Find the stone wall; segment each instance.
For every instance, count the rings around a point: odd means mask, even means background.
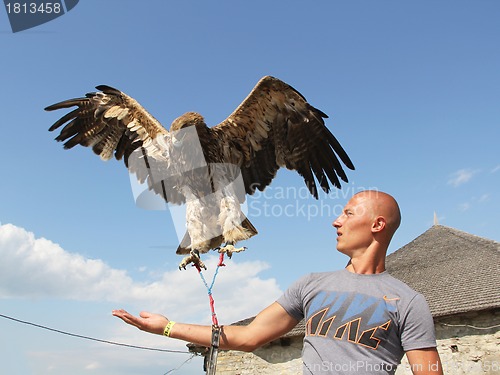
[[[438,349],[446,375],[500,375],[500,309],[492,311],[475,312],[435,319],[436,336],[438,341]],[[219,353],[217,367],[217,374],[226,375],[248,375],[252,374],[267,375],[302,375],[301,351],[303,336],[277,340],[251,353],[247,353],[235,351],[223,351]],[[404,357],[402,362],[395,375],[403,375],[412,374],[407,361]],[[485,327],[494,327],[489,329],[477,329]]]
[[[217,375],[249,375],[253,374],[264,375],[302,375],[302,365],[301,354],[303,337],[284,338],[274,341],[250,353],[235,351],[223,351],[219,353],[217,363]]]
[[[445,374],[456,375],[473,374],[482,375],[500,375],[500,309],[490,311],[474,312],[434,319],[439,352]],[[395,375],[412,374],[405,357]],[[485,327],[493,327],[489,329],[481,329]]]

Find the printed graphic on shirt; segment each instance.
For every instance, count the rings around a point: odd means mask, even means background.
[[[390,330],[394,324],[393,320],[396,310],[396,304],[399,298],[390,296],[378,298],[357,293],[337,292],[321,292],[311,300],[307,313],[306,335],[323,337],[335,340],[342,340],[375,350],[379,347],[380,343],[387,339]]]

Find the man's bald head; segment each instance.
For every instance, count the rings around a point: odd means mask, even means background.
[[[383,217],[385,220],[387,229],[388,239],[391,239],[401,223],[401,215],[398,203],[396,201],[391,195],[380,191],[372,190],[367,190],[355,194],[354,197],[362,199],[366,202],[367,208],[371,209],[373,217]]]

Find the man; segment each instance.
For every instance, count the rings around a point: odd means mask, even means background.
[[[440,359],[436,349],[433,321],[425,299],[406,285],[385,272],[385,259],[389,244],[400,223],[400,213],[398,205],[394,198],[386,193],[375,191],[363,191],[353,196],[345,206],[343,212],[333,223],[337,231],[337,249],[351,259],[342,271],[311,274],[299,280],[286,291],[282,297],[258,314],[248,326],[224,326],[219,348],[244,351],[251,351],[287,333],[304,317],[306,322],[306,332],[303,352],[304,374],[393,374],[402,357],[406,353],[413,375],[443,374]],[[112,314],[144,331],[162,335],[167,330],[168,336],[209,347],[211,343],[212,327],[171,322],[163,315],[141,312],[138,318],[122,310],[115,310]]]

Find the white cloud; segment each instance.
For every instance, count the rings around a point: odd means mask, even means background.
[[[46,297],[45,296],[86,300],[109,298],[116,298],[113,294],[114,288],[132,287],[133,283],[131,278],[127,276],[126,271],[113,269],[100,260],[87,259],[78,254],[72,254],[63,250],[60,246],[44,238],[35,239],[34,234],[10,224],[0,226],[0,255],[2,259],[0,266],[0,296],[5,297]]]
[[[35,238],[34,234],[11,224],[0,225],[0,298],[52,298],[104,302],[112,302],[119,309],[123,303],[134,315],[144,310],[163,313],[174,320],[193,323],[212,324],[207,291],[196,271],[180,271],[176,269],[165,272],[149,282],[137,282],[124,270],[115,269],[98,259],[88,259],[78,254],[70,253],[51,241],[43,238]],[[91,342],[72,341],[70,346],[62,348],[57,342],[49,344],[52,337],[40,330],[32,334],[48,340],[44,347],[39,347],[33,342],[33,348],[25,353],[30,363],[37,368],[43,368],[46,373],[57,375],[73,372],[95,374],[124,374],[145,373],[157,373],[158,368],[173,369],[190,357],[185,354],[161,354],[154,352],[128,350]],[[274,278],[261,278],[258,274],[269,267],[266,263],[259,261],[237,263],[227,259],[227,267],[220,268],[213,291],[216,310],[220,323],[226,325],[254,315],[271,303],[282,293]],[[104,338],[111,341],[143,346],[186,351],[185,343],[177,340],[167,340],[161,336],[146,334],[112,317],[109,310],[109,320],[98,319],[84,334],[93,337]],[[205,259],[208,269],[204,274],[209,285],[219,257],[213,256]],[[182,367],[181,373],[189,374],[199,373],[201,365],[199,358]],[[67,321],[60,324],[68,326]]]
[[[483,194],[478,198],[478,202],[481,203],[483,203],[489,201],[490,197],[490,194],[486,193],[484,194]]]
[[[474,208],[481,204],[486,203],[490,200],[490,194],[486,193],[485,193],[477,197],[475,196],[471,197],[469,201],[461,203],[458,205],[458,209],[463,212],[467,211],[472,208]]]
[[[152,282],[135,282],[125,270],[114,269],[99,259],[88,259],[78,254],[70,253],[51,241],[43,238],[35,238],[34,234],[14,225],[7,224],[0,227],[0,298],[18,297],[51,297],[87,301],[108,301],[146,308],[155,311],[165,311],[174,316],[182,316],[185,321],[201,321],[210,324],[210,314],[207,291],[200,278],[196,272],[181,272],[177,269],[165,272]],[[226,267],[220,269],[213,291],[217,312],[220,316],[224,316],[224,325],[255,314],[278,297],[281,291],[275,279],[262,279],[258,274],[269,267],[266,263],[258,261],[237,263],[228,259]],[[205,277],[210,285],[213,272],[216,268],[218,257],[212,256],[205,259],[208,268],[212,273],[205,271]]]
[[[447,184],[449,184],[455,187],[457,187],[471,180],[471,178],[478,172],[470,169],[461,169],[451,174]]]
[[[467,202],[466,202],[459,204],[458,209],[459,207],[459,210],[464,212],[470,209],[471,208],[471,204]]]
[[[495,173],[499,171],[500,169],[500,165],[498,165],[494,167],[491,171],[491,173]]]

